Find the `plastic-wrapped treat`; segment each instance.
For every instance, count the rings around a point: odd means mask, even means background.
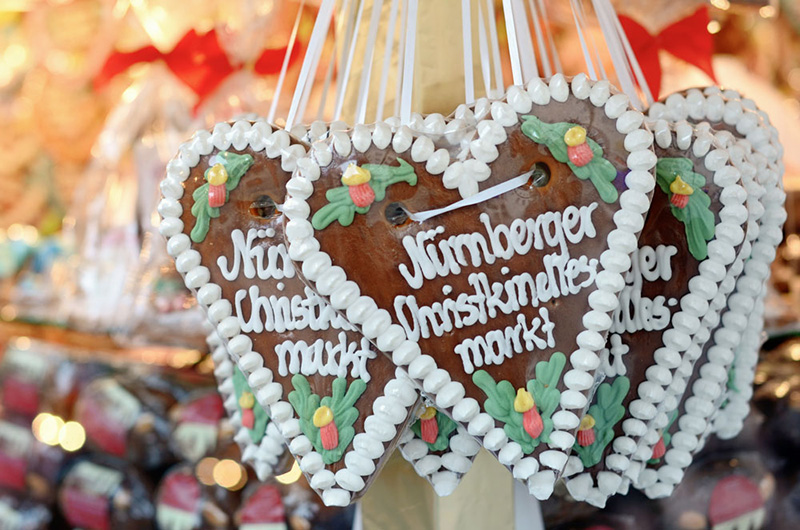
[[[22,424],[0,419],[0,492],[10,493],[36,502],[53,503],[59,472],[67,456],[60,448],[47,445],[35,439],[32,433],[30,424]]]
[[[71,526],[89,530],[143,530],[153,528],[155,512],[152,502],[152,490],[136,469],[117,459],[100,456],[77,460],[65,473],[58,492],[58,504],[62,515]]]
[[[0,495],[0,527],[4,530],[44,530],[50,528],[50,524],[53,518],[51,511],[47,506],[33,502],[29,500],[23,500],[10,496]]]
[[[240,495],[239,491],[232,491],[213,483],[205,485],[198,477],[199,472],[189,465],[179,465],[169,470],[160,482],[156,496],[156,520],[160,530],[232,530],[234,527],[232,515],[239,505]]]
[[[245,489],[241,505],[235,514],[236,529],[241,530],[286,530],[286,512],[279,488],[274,485],[261,483],[254,483]]]
[[[195,462],[202,458],[211,454],[218,449],[233,442],[233,429],[225,415],[222,399],[214,388],[194,392],[190,397],[170,409],[169,415],[172,426],[170,440],[172,449],[180,459],[191,462]]]

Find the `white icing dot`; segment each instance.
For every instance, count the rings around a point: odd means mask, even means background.
[[[444,285],[442,288],[442,293],[445,295],[449,295],[453,290],[452,286],[448,284],[449,285]]]
[[[278,282],[276,286],[277,290],[279,291],[283,291],[285,288],[285,284],[282,282]]]
[[[668,301],[668,306],[670,307],[674,307],[676,306],[678,302],[676,298],[670,298]]]
[[[504,275],[508,274],[510,269],[509,268],[504,266],[504,267],[501,268],[501,273]]]

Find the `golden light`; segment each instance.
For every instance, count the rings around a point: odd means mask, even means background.
[[[775,396],[780,399],[786,396],[789,391],[791,386],[788,381],[783,381],[775,390]]]
[[[61,429],[58,436],[58,441],[63,449],[69,452],[73,452],[79,450],[84,444],[86,440],[86,436],[84,428],[78,422],[72,421],[67,421]]]
[[[58,445],[59,441],[59,435],[61,430],[64,425],[64,421],[60,417],[46,413],[41,413],[32,421],[32,431],[37,440],[48,445]]]
[[[23,238],[24,228],[21,224],[15,223],[8,227],[7,231],[7,235],[9,239],[14,240],[19,240]]]
[[[30,349],[31,343],[31,339],[28,337],[19,337],[15,340],[14,347],[18,350],[25,351]]]
[[[795,343],[790,346],[789,351],[790,356],[792,360],[796,361],[800,361],[800,343]]]
[[[762,18],[771,18],[773,17],[778,13],[775,7],[771,5],[765,5],[759,9],[759,13]]]
[[[291,484],[300,479],[301,473],[298,462],[295,460],[293,464],[291,469],[287,472],[274,478],[281,484]]]
[[[16,319],[17,315],[17,310],[14,305],[9,304],[0,309],[0,320],[8,321],[12,321]]]
[[[10,68],[15,69],[24,65],[28,58],[28,50],[21,44],[16,43],[8,45],[3,55],[3,57],[6,63]]]
[[[711,0],[710,3],[715,7],[722,10],[727,10],[730,8],[730,4],[729,0]]]
[[[204,485],[211,486],[215,484],[214,473],[215,467],[219,461],[217,458],[207,457],[200,460],[196,466],[195,473],[199,481]]]
[[[233,460],[225,459],[220,461],[214,466],[213,473],[214,480],[218,485],[227,489],[233,490],[237,488],[242,480],[244,473],[242,466]]]
[[[713,20],[709,22],[707,26],[707,30],[710,34],[714,34],[718,33],[721,29],[721,25],[719,21]]]

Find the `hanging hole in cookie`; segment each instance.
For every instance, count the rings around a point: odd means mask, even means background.
[[[394,202],[387,205],[384,212],[386,218],[389,223],[395,226],[400,226],[406,224],[409,220],[407,212],[401,203]]]
[[[528,181],[528,187],[538,187],[540,188],[545,186],[549,183],[551,172],[549,166],[543,162],[536,162],[531,169],[532,173]]]
[[[273,199],[267,195],[260,196],[252,202],[249,209],[252,216],[267,219],[274,217],[278,214],[278,209]]]

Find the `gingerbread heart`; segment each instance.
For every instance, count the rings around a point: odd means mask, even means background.
[[[311,157],[298,163],[284,207],[289,252],[304,279],[420,385],[434,403],[475,436],[541,499],[550,496],[557,474],[564,465],[590,391],[617,298],[654,187],[652,137],[624,95],[612,95],[608,83],[593,83],[581,75],[570,83],[560,74],[548,82],[537,79],[526,88],[512,87],[506,99],[491,103],[491,119],[480,120],[467,151],[456,159],[426,135],[414,135],[408,127],[390,128],[384,124],[333,135],[331,141],[314,143]]]
[[[631,472],[631,461],[638,457],[662,459],[664,442],[653,426],[662,403],[671,391],[674,374],[693,367],[700,349],[709,339],[707,320],[717,319],[722,307],[713,308],[712,302],[726,279],[735,282],[749,251],[741,252],[747,228],[746,192],[742,185],[740,172],[731,164],[729,153],[708,130],[696,131],[684,121],[671,130],[666,123],[654,126],[657,159],[656,174],[658,184],[620,300],[603,360],[603,372],[607,379],[598,388],[587,414],[582,420],[567,471],[567,487],[575,499],[603,507],[607,497],[626,487],[624,477]]]
[[[211,330],[207,339],[214,365],[214,374],[217,381],[217,388],[222,398],[226,413],[235,431],[234,438],[241,451],[242,462],[250,464],[254,469],[259,480],[266,481],[271,477],[289,471],[293,461],[285,450],[285,441],[275,423],[271,421],[265,409],[256,401],[244,375],[231,359],[215,331]]]
[[[267,410],[307,477],[327,505],[343,506],[360,496],[394,447],[418,398],[411,383],[395,376],[395,366],[372,350],[368,341],[356,333],[350,324],[300,281],[284,247],[282,215],[279,210],[291,172],[306,153],[305,145],[263,122],[238,121],[232,125],[218,123],[213,132],[201,131],[182,147],[178,156],[170,163],[162,188],[164,198],[158,207],[163,219],[159,229],[169,238],[168,249],[189,287],[197,290],[197,298],[253,390],[256,401]]]
[[[754,102],[742,100],[735,92],[727,91],[724,99],[715,86],[702,91],[695,89],[668,97],[669,105],[654,106],[650,113],[685,114],[694,121],[706,119],[727,138],[733,163],[741,169],[749,197],[748,208],[751,214],[747,234],[752,250],[744,270],[735,283],[726,278],[730,295],[714,301],[722,310],[721,318],[708,323],[713,338],[703,347],[693,371],[683,369],[671,386],[673,392],[664,400],[664,412],[659,419],[666,451],[670,449],[670,441],[676,440],[679,447],[675,447],[681,458],[672,457],[668,464],[661,459],[644,461],[635,485],[652,497],[668,496],[675,487],[675,478],[682,475],[682,470],[691,463],[693,454],[699,451],[715,422],[729,438],[738,433],[749,410],[749,401],[763,324],[763,291],[776,248],[782,236],[781,227],[786,215],[783,205],[785,197],[780,185],[777,155],[782,151],[763,116],[756,113]],[[746,139],[755,140],[755,146]]]

